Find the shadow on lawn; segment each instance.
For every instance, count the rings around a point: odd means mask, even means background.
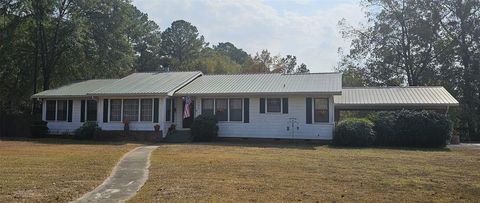
[[[446,147],[442,148],[430,148],[410,147],[394,147],[380,146],[360,147],[350,147],[340,146],[330,145],[327,147],[335,149],[343,149],[347,150],[350,149],[354,150],[371,149],[378,149],[395,150],[414,151],[434,152],[447,152],[451,151],[450,149]]]
[[[237,140],[233,141],[219,140],[220,141],[208,142],[197,142],[185,143],[183,144],[194,145],[219,146],[225,146],[244,147],[267,148],[276,148],[291,149],[314,150],[320,146],[325,145],[325,143],[311,142],[300,140]]]
[[[137,141],[104,141],[88,140],[84,140],[65,138],[60,137],[58,138],[36,138],[16,137],[0,137],[0,141],[17,141],[32,142],[44,144],[49,144],[80,145],[115,145],[136,144],[156,144],[154,143],[145,142]]]

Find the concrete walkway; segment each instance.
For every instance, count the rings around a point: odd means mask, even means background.
[[[148,178],[148,169],[150,165],[150,160],[151,152],[159,146],[145,146],[136,148],[125,154],[118,164],[116,165],[111,174],[104,182],[92,191],[85,194],[80,198],[74,201],[75,203],[92,202],[123,202],[134,196],[136,193],[143,185]]]

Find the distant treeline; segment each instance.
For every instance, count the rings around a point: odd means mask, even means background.
[[[174,21],[171,26],[162,31],[159,26],[140,11],[127,0],[0,0],[0,113],[11,115],[31,113],[32,101],[28,98],[34,93],[67,84],[73,81],[100,78],[118,78],[133,72],[150,71],[184,71],[199,70],[209,74],[235,73],[280,72],[284,73],[309,72],[305,64],[297,65],[296,57],[291,55],[281,56],[272,54],[266,49],[252,56],[228,42],[210,46],[194,25],[182,20]]]

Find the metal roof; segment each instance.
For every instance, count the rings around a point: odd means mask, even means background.
[[[228,94],[270,94],[277,93],[298,94],[317,93],[340,94],[342,89],[341,78],[341,73],[311,73],[309,74],[243,74],[221,75],[205,75],[198,78],[176,92],[175,95],[205,95]]]
[[[87,95],[87,93],[91,92],[100,88],[101,87],[111,84],[119,80],[117,79],[103,79],[99,80],[90,80],[79,82],[74,83],[56,88],[40,92],[32,96],[32,98],[46,98],[67,97],[83,97]]]
[[[117,81],[111,84],[107,85],[88,94],[89,95],[151,95],[166,94],[171,96],[178,89],[182,86],[203,74],[198,71],[194,72],[154,72],[134,73]]]
[[[334,96],[334,102],[336,107],[343,107],[348,108],[374,106],[376,107],[389,106],[444,106],[458,106],[458,102],[445,88],[432,86],[426,87],[420,87],[373,87],[351,88],[344,88],[341,95]]]

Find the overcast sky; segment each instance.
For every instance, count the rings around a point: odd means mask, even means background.
[[[348,50],[349,42],[341,38],[337,24],[340,19],[345,18],[349,24],[355,25],[365,20],[358,0],[231,0],[133,0],[133,4],[140,10],[148,14],[150,19],[154,20],[164,31],[175,20],[183,19],[195,25],[201,34],[205,36],[207,42],[214,44],[221,42],[231,42],[240,48],[253,55],[263,49],[267,49],[274,55],[279,54],[283,56],[289,54],[297,56],[297,61],[306,63],[311,72],[323,72],[332,71],[338,60],[337,49],[342,47]]]

